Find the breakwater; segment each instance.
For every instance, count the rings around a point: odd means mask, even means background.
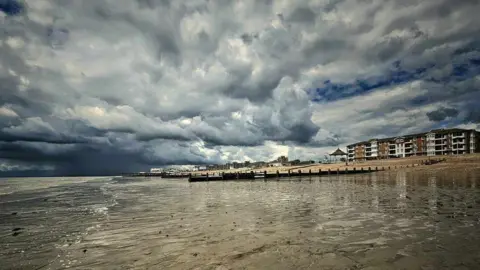
[[[157,172],[138,172],[136,173],[123,173],[122,176],[125,177],[153,177],[172,178],[187,178],[191,175],[188,173],[177,173],[171,174],[173,173]]]
[[[358,169],[349,169],[342,170],[338,169],[334,171],[330,170],[324,170],[314,171],[310,170],[306,171],[299,170],[295,172],[293,171],[284,173],[280,173],[279,171],[273,173],[261,172],[255,172],[253,171],[245,173],[229,173],[211,174],[189,175],[189,182],[217,181],[234,180],[261,179],[276,179],[288,177],[316,176],[324,175],[343,174],[352,174],[367,173],[377,171],[385,170],[385,168],[381,169],[377,168],[371,168],[371,167],[367,169],[362,168]]]
[[[290,177],[326,176],[331,175],[358,174],[389,170],[401,168],[406,168],[424,165],[432,165],[441,162],[446,161],[446,159],[429,159],[427,160],[423,160],[417,164],[387,166],[351,167],[331,169],[320,169],[316,170],[312,169],[304,169],[309,167],[308,166],[289,170],[285,172],[275,171],[277,172],[255,170],[244,172],[197,173],[182,173],[150,172],[128,173],[121,174],[125,177],[151,177],[174,178],[187,178],[189,182],[221,181],[234,180],[270,179],[276,179]]]

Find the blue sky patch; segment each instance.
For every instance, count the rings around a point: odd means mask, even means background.
[[[444,68],[444,66],[438,66],[433,63],[426,64],[425,66],[411,70],[404,69],[400,60],[393,62],[390,70],[387,70],[383,75],[357,79],[354,83],[332,83],[331,80],[325,80],[322,87],[315,88],[307,90],[313,98],[312,101],[317,102],[324,101],[328,102],[360,95],[381,88],[392,86],[399,85],[420,79],[426,81],[438,83],[447,83],[453,81],[462,81],[480,74],[480,58],[465,59],[465,54],[473,52],[478,52],[471,49],[465,48],[460,55],[458,49],[452,56],[452,70],[448,75],[437,78],[432,75],[432,72],[438,69]],[[414,102],[425,105],[426,99],[420,99]]]
[[[0,10],[4,12],[6,14],[10,16],[19,15],[24,9],[25,8],[24,5],[19,2],[15,0],[0,0]]]

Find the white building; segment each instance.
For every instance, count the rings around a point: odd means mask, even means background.
[[[194,171],[203,171],[207,170],[207,166],[201,165],[203,166],[196,166],[194,167]]]
[[[279,162],[273,162],[275,163],[271,163],[269,164],[273,167],[281,167],[283,164]]]
[[[476,135],[476,131],[471,131],[470,138],[470,153],[475,153],[475,152],[477,145],[475,143],[476,138],[477,140]]]
[[[394,155],[395,157],[399,157],[401,158],[405,157],[405,142],[403,137],[398,137],[397,139],[396,137],[393,143],[394,145]]]
[[[455,132],[451,134],[447,134],[450,136],[451,142],[451,149],[452,153],[457,155],[459,154],[463,154],[467,153],[468,144],[467,140],[467,136],[466,132]]]
[[[433,131],[427,134],[427,156],[446,155],[451,154],[458,155],[475,152],[475,141],[476,131],[470,131],[458,129],[454,129],[450,130],[439,130]]]
[[[427,152],[427,156],[434,156],[435,154],[435,133],[431,132],[429,132],[428,134],[427,132],[426,138]]]
[[[378,157],[378,144],[377,140],[373,140],[375,141],[371,141],[371,148],[370,146],[371,152],[370,150],[371,154],[371,157],[376,158]],[[367,148],[368,150],[368,147]]]
[[[350,145],[348,146],[347,147],[348,161],[353,161],[355,157],[355,147],[354,145]]]

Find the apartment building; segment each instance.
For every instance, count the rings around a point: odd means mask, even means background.
[[[353,144],[347,146],[348,161],[360,161],[376,159],[401,158],[413,156],[427,156],[450,155],[457,155],[480,152],[480,133],[475,130],[459,129],[456,128],[452,129],[442,129],[432,130],[428,132],[381,139],[373,139]]]

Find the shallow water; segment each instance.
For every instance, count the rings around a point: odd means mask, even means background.
[[[351,175],[268,181],[189,183],[185,180],[149,178],[124,179],[92,178],[23,179],[0,181],[0,269],[177,269],[477,269],[480,262],[480,171],[471,170],[454,174],[401,171],[391,171],[360,175]]]

